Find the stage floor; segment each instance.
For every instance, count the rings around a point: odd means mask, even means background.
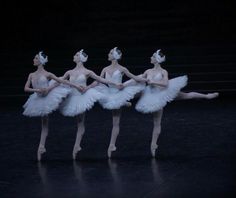
[[[169,104],[164,111],[162,123],[162,132],[158,141],[159,147],[156,159],[151,158],[149,146],[152,132],[152,116],[135,112],[133,107],[124,109],[121,121],[121,130],[117,142],[117,150],[110,161],[106,158],[106,152],[109,141],[111,129],[111,112],[101,109],[98,105],[86,114],[86,130],[82,144],[82,150],[79,154],[76,163],[72,159],[72,151],[76,133],[76,123],[74,118],[65,118],[56,111],[50,118],[50,130],[46,146],[47,150],[41,163],[36,162],[36,155],[40,134],[40,118],[29,118],[22,116],[22,107],[5,107],[0,114],[1,131],[0,136],[0,197],[22,197],[26,198],[43,197],[64,197],[68,198],[79,197],[161,197],[236,197],[236,105],[234,100],[220,99],[208,101],[204,100],[178,101]]]

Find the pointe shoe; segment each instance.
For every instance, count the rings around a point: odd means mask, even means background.
[[[155,157],[155,154],[158,147],[158,145],[151,145],[151,151],[152,157]]]
[[[107,153],[108,154],[108,158],[111,158],[111,153],[114,151],[116,151],[116,147],[113,145],[111,146],[109,146]]]
[[[127,107],[131,107],[132,105],[132,103],[130,102],[126,102],[125,105]]]
[[[73,160],[75,160],[78,152],[83,149],[79,146],[80,147],[74,147],[72,157],[73,155]]]
[[[211,93],[207,94],[206,98],[207,96],[207,99],[211,99],[215,98],[219,96],[219,93],[217,92],[213,93]]]
[[[37,157],[38,161],[41,161],[42,155],[42,154],[46,153],[46,150],[44,146],[40,145],[37,152]]]

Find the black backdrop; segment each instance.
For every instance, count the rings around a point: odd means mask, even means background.
[[[26,99],[27,94],[22,89],[29,73],[35,70],[32,66],[32,59],[39,50],[44,50],[49,57],[49,62],[46,67],[50,71],[59,76],[69,69],[73,68],[72,55],[83,47],[89,56],[87,66],[98,74],[104,66],[108,65],[107,54],[111,48],[118,46],[123,52],[122,64],[135,74],[139,74],[149,67],[151,67],[149,58],[156,49],[162,48],[167,57],[165,66],[170,73],[170,77],[187,73],[189,77],[189,84],[185,89],[199,91],[219,91],[226,95],[236,94],[236,62],[235,58],[236,50],[235,22],[236,16],[234,3],[230,1],[176,1],[172,0],[160,1],[114,0],[110,1],[100,0],[94,1],[66,0],[49,0],[47,1],[6,1],[1,3],[1,49],[0,53],[3,71],[1,81],[2,90],[0,98],[7,101],[11,98],[15,101],[17,96],[23,96],[21,102]]]
[[[236,40],[234,27],[235,25],[235,7],[233,3],[229,1],[176,1],[172,0],[162,1],[146,1],[128,0],[124,1],[118,0],[107,1],[103,0],[95,1],[90,0],[85,1],[75,0],[66,1],[58,0],[49,0],[47,1],[32,1],[28,2],[20,1],[7,1],[1,4],[2,11],[3,29],[2,43],[5,49],[10,49],[14,48],[21,49],[37,48],[48,49],[74,49],[92,47],[111,47],[115,45],[124,46],[134,46],[140,48],[144,46],[171,45],[206,45],[213,44],[218,45],[233,44]]]

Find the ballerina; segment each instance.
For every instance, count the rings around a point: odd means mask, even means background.
[[[111,81],[105,79],[98,76],[92,71],[85,68],[84,63],[88,60],[88,55],[81,50],[75,54],[73,60],[76,64],[75,68],[66,72],[62,78],[63,79],[69,79],[69,81],[81,86],[84,88],[82,92],[77,89],[72,88],[71,92],[61,105],[60,110],[63,115],[72,117],[77,116],[77,133],[72,155],[75,160],[77,155],[77,154],[81,149],[81,143],[85,130],[84,122],[85,116],[85,112],[89,110],[94,106],[95,102],[102,98],[103,94],[98,91],[94,88],[90,88],[86,87],[87,80],[89,77],[101,83],[109,84],[119,89],[123,88],[121,83],[115,83]]]
[[[123,83],[124,89],[120,90],[111,85],[107,86],[95,82],[88,86],[88,89],[93,87],[97,90],[105,95],[105,97],[100,98],[99,102],[104,109],[112,110],[113,125],[112,130],[109,146],[107,152],[108,157],[110,158],[113,151],[116,151],[116,140],[118,136],[120,128],[121,107],[126,106],[131,106],[130,100],[138,93],[144,89],[144,82],[146,82],[146,79],[136,76],[129,72],[129,70],[118,63],[118,60],[121,59],[122,54],[120,50],[116,48],[111,49],[108,55],[108,60],[111,61],[111,65],[108,66],[103,69],[100,76],[111,81],[118,83],[122,83],[122,78],[124,74],[128,77],[134,80],[136,82],[140,82],[133,85],[129,85],[129,83]]]
[[[24,109],[23,115],[31,117],[41,117],[42,123],[41,137],[38,149],[37,156],[38,161],[42,160],[41,159],[41,155],[46,152],[45,146],[46,140],[48,133],[48,122],[49,120],[48,115],[57,109],[64,98],[69,94],[70,90],[63,86],[59,85],[59,83],[63,83],[68,85],[73,86],[78,89],[82,89],[81,87],[74,85],[57,77],[53,73],[48,72],[44,69],[44,65],[48,62],[48,57],[42,53],[44,52],[40,52],[33,58],[33,65],[37,67],[37,70],[34,72],[29,74],[28,79],[25,85],[24,90],[25,92],[29,92],[33,93],[26,102],[23,107]],[[31,87],[32,84],[32,89]]]
[[[145,71],[141,76],[147,79],[148,87],[147,85],[136,105],[136,110],[142,113],[153,113],[153,130],[151,144],[151,153],[154,158],[156,150],[158,147],[157,140],[161,132],[161,121],[163,112],[163,108],[166,106],[167,102],[170,102],[176,99],[180,100],[191,99],[212,99],[218,97],[219,93],[218,92],[205,94],[194,92],[190,92],[188,93],[180,91],[183,87],[187,85],[187,77],[186,75],[174,78],[170,80],[168,78],[168,72],[162,68],[160,64],[165,61],[165,57],[160,50],[157,50],[151,58],[151,62],[154,66],[153,68]]]

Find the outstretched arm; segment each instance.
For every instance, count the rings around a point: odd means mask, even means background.
[[[60,76],[61,79],[66,80],[68,79],[70,75],[69,71],[67,71],[61,78]]]
[[[101,77],[96,75],[93,71],[90,71],[89,74],[89,76],[99,82],[107,84],[111,84],[112,85],[117,86],[117,84],[111,81],[105,79]]]
[[[73,87],[82,91],[84,89],[82,87],[70,82],[67,80],[65,80],[61,78],[56,77],[54,74],[50,73],[49,74],[48,78],[49,76],[49,78],[54,80],[60,83],[66,84]]]
[[[133,80],[135,79],[131,79],[123,83],[124,88],[125,87],[135,85],[137,85],[137,81]],[[144,73],[137,76],[138,77],[145,79],[147,83],[147,78],[146,80],[147,74],[146,75],[147,71],[147,69]]]
[[[123,84],[124,87],[130,86],[134,86],[137,85],[137,81],[133,80],[135,79],[132,79],[125,81]],[[145,74],[141,74],[136,77],[142,77],[143,79],[144,75]],[[141,83],[144,84],[146,83]]]
[[[99,82],[97,81],[92,82],[90,85],[89,84],[86,88],[86,90],[87,90],[94,87],[98,85]],[[103,69],[100,75],[101,78],[104,78],[105,74],[105,69]]]
[[[48,87],[48,91],[50,91],[56,87],[60,85],[60,82],[59,84],[56,80],[56,82],[52,84],[52,85]],[[68,71],[61,77],[59,77],[60,79],[65,80],[69,78],[69,72]]]
[[[147,80],[141,76],[139,75],[140,76],[136,76],[129,72],[130,71],[126,68],[124,68],[123,71],[126,76],[132,79],[133,79],[138,82],[146,82]]]

